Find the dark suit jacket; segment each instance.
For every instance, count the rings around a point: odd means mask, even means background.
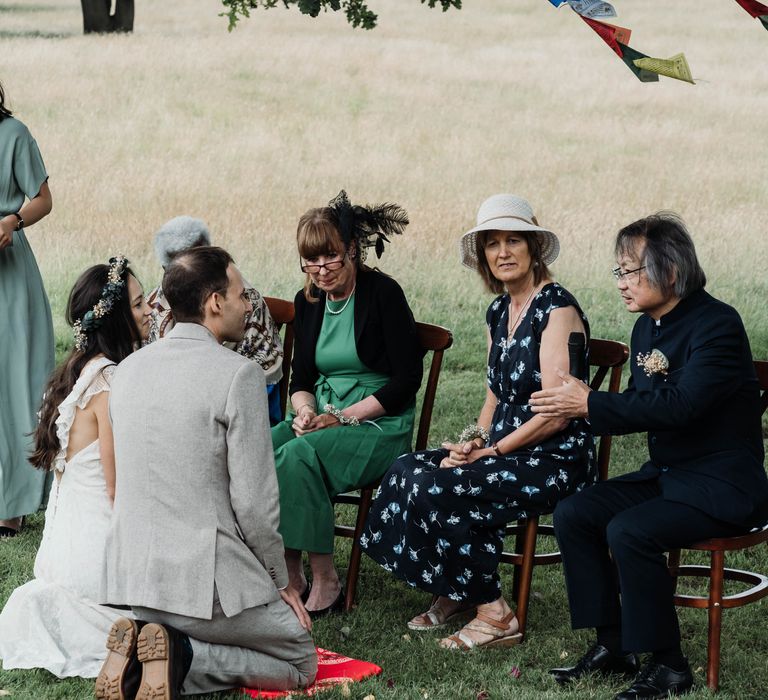
[[[634,481],[658,478],[665,499],[691,505],[717,518],[731,523],[754,526],[768,522],[768,480],[765,473],[758,385],[748,340],[739,314],[731,307],[700,290],[682,300],[657,323],[645,314],[636,323],[632,332],[631,377],[627,390],[621,394],[593,391],[589,397],[589,418],[594,434],[621,434],[646,431],[650,459],[640,470],[617,478]],[[647,375],[638,362],[638,353],[649,353],[655,347],[669,359],[668,374]]]
[[[422,362],[424,353],[419,344],[414,318],[400,285],[392,278],[374,270],[359,270],[357,277],[354,311],[355,342],[359,358],[369,369],[389,376],[389,381],[373,394],[390,415],[400,413],[414,400],[421,383],[423,370]],[[309,303],[301,290],[295,297],[295,318],[294,323],[295,343],[289,392],[306,391],[313,393],[318,374],[315,362],[315,351],[323,320],[326,296],[324,292],[319,292],[318,303]]]

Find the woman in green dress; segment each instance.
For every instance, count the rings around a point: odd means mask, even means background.
[[[42,503],[45,473],[33,468],[27,460],[44,385],[54,365],[54,340],[50,307],[37,264],[24,230],[51,212],[52,202],[46,170],[37,144],[24,124],[14,118],[4,103],[4,91],[0,84],[0,538],[17,534],[23,516],[35,512]]]
[[[295,342],[290,389],[292,412],[271,430],[280,492],[281,523],[290,583],[305,598],[307,610],[314,616],[342,609],[343,591],[333,563],[333,496],[378,481],[395,457],[410,449],[414,418],[415,395],[421,383],[423,358],[413,316],[401,288],[393,278],[364,265],[366,249],[373,246],[380,257],[389,235],[402,232],[408,221],[405,212],[394,204],[371,207],[351,206],[343,190],[327,207],[309,210],[299,221],[297,237],[302,270],[306,273],[305,288],[295,296]],[[307,584],[302,567],[302,552],[308,551],[313,585]]]

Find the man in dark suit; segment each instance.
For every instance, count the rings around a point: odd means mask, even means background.
[[[666,564],[665,552],[707,538],[740,534],[768,520],[768,480],[764,469],[758,384],[745,331],[737,311],[703,291],[706,280],[683,222],[675,214],[661,213],[632,223],[619,232],[616,244],[618,290],[629,311],[642,313],[632,332],[631,380],[624,393],[595,392],[563,372],[563,386],[535,393],[531,399],[532,411],[547,416],[588,418],[595,434],[611,435],[646,431],[650,459],[637,471],[595,485],[560,502],[554,514],[555,529],[562,553],[573,628],[597,628],[597,641],[574,667],[551,670],[558,683],[567,684],[590,672],[633,674],[639,667],[637,652],[652,652],[651,660],[641,669],[631,687],[616,696],[616,700],[665,697],[687,691],[693,683],[690,667],[681,650],[678,622],[673,600],[674,585]]]

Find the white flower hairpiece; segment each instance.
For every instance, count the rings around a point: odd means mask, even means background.
[[[109,269],[107,277],[107,283],[102,290],[99,301],[95,304],[93,308],[85,313],[82,318],[73,323],[73,332],[76,348],[80,353],[86,350],[88,342],[87,332],[96,328],[101,324],[101,319],[112,311],[115,303],[122,295],[125,284],[123,277],[128,261],[122,254],[109,259]]]

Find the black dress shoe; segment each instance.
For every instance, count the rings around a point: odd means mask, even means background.
[[[559,684],[565,684],[575,681],[588,674],[593,673],[629,675],[637,673],[640,665],[638,655],[633,653],[625,654],[614,654],[605,647],[599,644],[593,644],[574,667],[551,669],[549,672]]]
[[[141,676],[141,666],[136,654],[136,647],[139,630],[139,624],[144,624],[128,618],[119,618],[113,624],[110,630],[106,644],[108,653],[97,677],[95,685],[95,697],[99,700],[134,700]]]
[[[137,656],[142,665],[141,681],[135,696],[135,700],[180,700],[183,682],[191,665],[193,653],[188,636],[169,626],[156,623],[147,623],[140,631],[137,641]]]
[[[342,586],[337,597],[330,605],[322,609],[314,610],[306,610],[312,620],[315,620],[333,613],[342,612],[344,608],[345,594],[344,588]]]
[[[689,665],[682,671],[676,671],[668,666],[651,661],[642,668],[631,687],[615,696],[615,700],[644,700],[661,699],[688,692],[693,684],[693,678]]]

